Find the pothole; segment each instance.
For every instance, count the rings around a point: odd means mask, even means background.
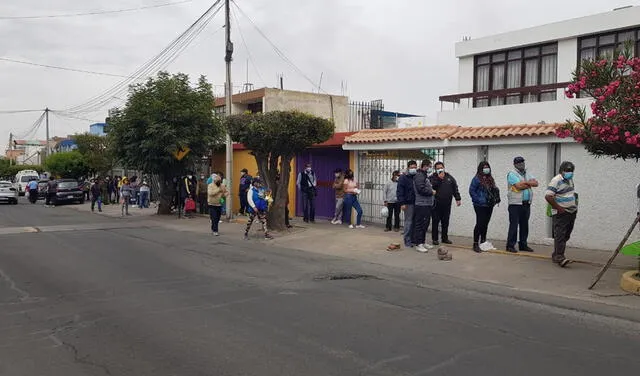
[[[365,274],[345,273],[331,273],[325,275],[317,276],[313,279],[319,281],[323,281],[327,280],[329,281],[350,280],[383,280],[377,276]]]

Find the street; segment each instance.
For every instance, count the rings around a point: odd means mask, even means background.
[[[420,275],[405,269],[282,248],[267,242],[176,231],[144,218],[112,218],[76,211],[66,207],[46,208],[21,201],[18,206],[0,205],[0,375],[15,376],[133,375],[138,376],[267,375],[450,375],[623,375],[639,370],[640,323],[553,305],[514,299],[500,290],[477,289],[444,275]]]

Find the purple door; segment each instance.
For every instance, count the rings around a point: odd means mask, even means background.
[[[340,148],[320,148],[316,149],[310,149],[297,155],[296,160],[296,177],[303,170],[306,163],[310,162],[318,180],[318,194],[316,198],[316,217],[329,219],[333,217],[335,206],[335,193],[332,187],[335,169],[340,168],[344,170],[349,167],[349,152],[345,151]],[[302,196],[299,190],[296,193],[296,216],[303,216],[302,203]]]

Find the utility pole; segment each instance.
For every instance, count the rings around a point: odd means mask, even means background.
[[[232,116],[232,101],[233,89],[231,78],[231,66],[233,51],[233,44],[231,40],[230,4],[230,0],[225,0],[225,51],[226,73],[226,88],[225,92],[226,98],[226,116]],[[227,183],[230,191],[233,184],[233,146],[231,137],[229,133],[226,134],[226,171]],[[226,199],[226,207],[227,219],[231,220],[233,216],[233,199]]]
[[[14,134],[10,133],[9,138],[8,154],[9,158],[9,163],[10,167],[13,163],[13,152],[12,154],[13,146],[13,135]]]
[[[41,161],[43,165],[45,160],[49,157],[50,153],[50,149],[49,140],[50,136],[49,129],[49,107],[45,108],[45,115],[46,135],[46,141],[45,156],[44,161]]]

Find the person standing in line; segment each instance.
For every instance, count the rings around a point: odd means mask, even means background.
[[[387,216],[385,232],[388,232],[392,230],[392,219],[393,221],[393,230],[398,232],[400,227],[400,204],[398,203],[397,194],[398,181],[400,174],[398,170],[392,172],[391,180],[387,182],[384,188],[384,204],[388,210],[388,216]]]
[[[431,218],[434,201],[434,191],[430,180],[430,176],[433,172],[431,160],[426,159],[421,162],[421,168],[414,178],[415,198],[414,217],[415,227],[413,237],[413,243],[416,244],[416,251],[425,253],[434,246],[426,243],[426,236]]]
[[[350,223],[349,228],[352,229],[363,229],[366,227],[361,223],[362,219],[363,211],[358,199],[359,190],[357,181],[355,179],[353,170],[348,169],[345,171],[344,188],[345,193],[343,211],[347,217],[346,220]],[[352,218],[352,209],[356,209],[356,223],[353,225]]]
[[[53,206],[55,207],[57,191],[58,184],[57,183],[53,176],[50,176],[47,185],[47,192],[46,196],[45,205],[47,207]]]
[[[199,214],[208,214],[208,185],[203,172],[200,177],[197,183],[196,192],[197,199],[199,208]]]
[[[184,214],[185,218],[192,218],[192,216],[196,209],[190,210],[186,210],[186,204],[185,206],[187,200],[196,200],[196,195],[197,181],[195,180],[192,172],[188,171],[186,176],[182,179],[181,186],[180,199],[179,203],[184,210]]]
[[[529,252],[534,252],[534,250],[528,246],[529,221],[533,194],[532,188],[538,187],[538,182],[527,170],[525,166],[525,159],[520,156],[514,158],[514,170],[509,172],[507,175],[508,188],[507,193],[508,200],[509,226],[506,248],[507,252],[516,253],[515,245],[518,238],[518,227],[520,238],[518,243],[520,251]]]
[[[560,164],[559,173],[550,182],[545,193],[545,199],[552,208],[552,215],[554,234],[554,250],[552,256],[552,261],[562,267],[567,266],[571,261],[565,257],[566,244],[570,238],[572,233],[577,215],[578,207],[578,196],[575,192],[573,179],[574,175],[575,165],[571,162],[565,161]]]
[[[445,170],[445,166],[443,162],[435,162],[435,172],[431,177],[431,182],[435,193],[435,206],[433,211],[432,238],[433,245],[439,245],[439,228],[441,223],[442,229],[441,239],[443,244],[452,244],[448,236],[448,231],[450,220],[452,202],[454,198],[458,207],[461,205],[461,197],[456,179]]]
[[[94,212],[96,202],[98,205],[98,211],[102,213],[102,182],[100,177],[96,177],[94,184],[90,187],[91,201],[91,211]]]
[[[130,214],[128,210],[129,208],[129,203],[131,198],[133,194],[133,190],[130,185],[128,178],[124,177],[121,181],[120,191],[121,207],[121,216],[129,216]]]
[[[108,176],[106,179],[106,181],[104,189],[106,189],[106,193],[104,203],[105,205],[112,204],[114,203],[115,195],[116,197],[115,190],[115,177],[112,178]]]
[[[149,206],[150,194],[150,187],[146,180],[143,180],[139,188],[140,192],[140,208],[148,208]]]
[[[342,218],[343,214],[344,198],[344,175],[342,169],[339,168],[334,171],[334,181],[332,186],[335,191],[335,207],[334,216],[331,223],[335,225],[339,225],[343,223]]]
[[[268,203],[266,199],[266,191],[260,178],[257,177],[252,180],[252,186],[247,193],[247,197],[249,216],[244,236],[245,241],[249,239],[249,232],[254,221],[257,218],[261,224],[265,239],[269,240],[274,238],[269,234],[267,220]]]
[[[239,215],[243,216],[247,215],[248,204],[247,197],[247,192],[251,189],[252,185],[252,177],[248,174],[248,170],[245,168],[241,170],[239,185],[239,192],[240,204]]]
[[[307,223],[310,222],[315,224],[315,200],[317,193],[317,179],[314,171],[313,171],[310,163],[306,163],[304,171],[300,172],[297,177],[296,187],[300,190],[302,199],[303,209],[303,221]]]
[[[483,252],[479,245],[487,242],[487,235],[489,223],[493,212],[494,206],[500,203],[499,191],[491,174],[491,168],[488,162],[484,161],[479,163],[477,173],[472,180],[470,184],[469,191],[476,216],[476,224],[474,228],[473,239],[473,251],[477,253]],[[488,244],[489,249],[494,247],[490,244]]]
[[[222,207],[224,200],[228,195],[228,192],[226,186],[222,184],[222,178],[216,174],[212,180],[213,180],[212,184],[209,184],[207,188],[207,202],[209,207],[208,213],[209,211],[212,232],[214,236],[219,236],[219,225],[222,214]]]
[[[407,173],[400,176],[397,188],[397,202],[401,205],[401,209],[404,213],[404,229],[403,234],[404,244],[407,249],[413,247],[414,217],[415,194],[414,183],[414,178],[417,173],[417,162],[414,160],[410,160],[407,165]]]

